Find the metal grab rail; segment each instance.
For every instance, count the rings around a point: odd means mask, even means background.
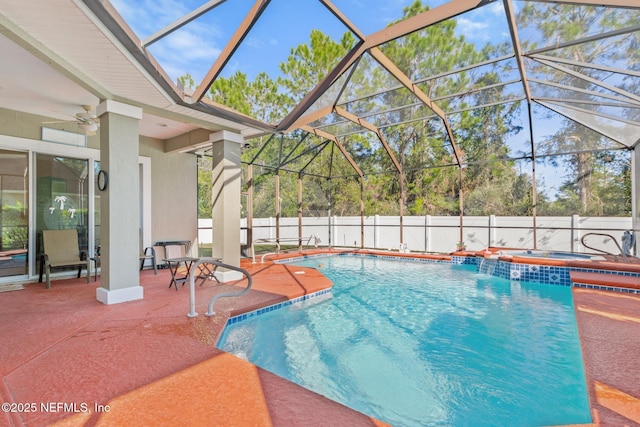
[[[599,249],[590,246],[585,243],[585,238],[589,236],[601,236],[610,238],[615,244],[623,257],[625,261],[628,261],[628,257],[627,255],[617,241],[615,237],[609,234],[601,233],[587,233],[581,237],[581,244],[585,247],[592,250],[609,255],[618,256],[618,255]]]
[[[272,241],[268,239],[258,239],[253,241],[254,245],[252,245],[252,263],[254,264],[256,263],[255,258],[255,246],[254,248],[255,243],[268,244],[272,244],[276,246],[276,252],[274,253],[280,253],[280,245],[278,241]],[[262,262],[264,262],[264,258],[267,254],[264,254],[262,258]],[[272,253],[274,252],[270,253],[269,254],[274,254]]]
[[[257,243],[262,244],[271,244],[276,246],[276,253],[280,253],[281,248],[280,246],[280,242],[303,242],[306,238],[295,238],[265,238],[257,239],[252,242],[255,244],[251,246],[252,252],[252,263],[255,264],[255,247],[253,246]],[[312,234],[307,240],[306,246],[309,246],[311,241],[314,240],[314,247],[318,247],[321,242],[321,240],[317,234]],[[264,263],[264,257],[273,253],[263,254],[262,258],[261,263]]]
[[[280,252],[269,252],[264,254],[263,254],[261,258],[261,263],[264,263],[265,256],[266,257],[270,255],[274,255]]]
[[[248,284],[246,288],[238,292],[225,292],[215,295],[210,299],[206,316],[214,316],[213,305],[218,299],[226,297],[238,297],[248,293],[252,286],[252,277],[249,272],[241,268],[226,264],[214,258],[208,258],[199,258],[197,262],[192,267],[192,271],[195,272],[197,267],[203,264],[210,264],[221,267],[240,272],[247,277]],[[195,274],[191,273],[189,279],[190,312],[186,316],[192,318],[199,316],[195,309]]]

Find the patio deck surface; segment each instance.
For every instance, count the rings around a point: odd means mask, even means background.
[[[240,298],[222,299],[215,304],[216,316],[188,319],[189,299],[187,287],[177,290],[167,288],[170,278],[168,270],[142,272],[140,278],[145,293],[142,300],[107,306],[95,301],[95,290],[100,282],[88,284],[84,278],[52,281],[52,289],[46,290],[43,283],[28,283],[22,291],[0,292],[0,401],[21,412],[2,412],[0,426],[160,425],[288,426],[296,425],[371,426],[385,424],[298,386],[214,347],[229,316],[327,288],[332,284],[316,270],[304,269],[306,274],[294,274],[303,268],[269,263],[253,265],[247,260],[241,265],[252,273],[254,280],[252,292]],[[594,426],[640,426],[640,296],[584,289],[574,289],[576,313],[585,362]],[[196,290],[197,312],[205,313],[210,296],[232,286],[208,282]]]

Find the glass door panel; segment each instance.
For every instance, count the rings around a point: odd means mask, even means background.
[[[28,271],[28,222],[29,215],[28,211],[29,205],[28,185],[29,181],[28,168],[28,153],[0,150],[0,278],[9,276],[26,275]]]
[[[36,228],[36,244],[37,262],[36,271],[39,271],[40,255],[42,251],[42,230],[73,229],[78,230],[79,250],[87,252],[89,239],[88,230],[88,213],[89,190],[88,173],[89,161],[85,159],[76,159],[66,157],[36,154],[36,198],[37,202],[35,218]]]

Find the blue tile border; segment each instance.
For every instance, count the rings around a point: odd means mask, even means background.
[[[229,318],[226,324],[227,326],[233,324],[264,314],[294,305],[304,303],[322,296],[332,297],[332,288],[328,288],[323,290],[285,301],[265,307],[249,312],[234,316]],[[326,298],[322,298],[323,301]]]

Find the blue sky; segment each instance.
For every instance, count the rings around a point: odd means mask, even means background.
[[[241,69],[252,80],[260,71],[266,71],[271,75],[278,73],[278,65],[286,59],[292,47],[307,42],[312,29],[319,29],[336,40],[347,30],[318,0],[272,0],[258,23],[249,34],[222,72],[226,77]],[[227,0],[208,13],[150,47],[149,50],[173,80],[188,73],[199,82],[214,62],[245,15],[253,4],[255,0]],[[203,4],[204,0],[195,1],[191,0],[111,0],[113,4],[140,39],[144,39]],[[382,29],[402,16],[404,8],[411,4],[412,0],[333,0],[334,4],[365,34],[371,34]],[[508,37],[506,28],[497,32],[495,22],[498,17],[503,21],[502,2],[496,2],[472,13],[458,18],[458,32],[481,47],[487,42]],[[445,0],[424,0],[432,8],[442,4]]]

